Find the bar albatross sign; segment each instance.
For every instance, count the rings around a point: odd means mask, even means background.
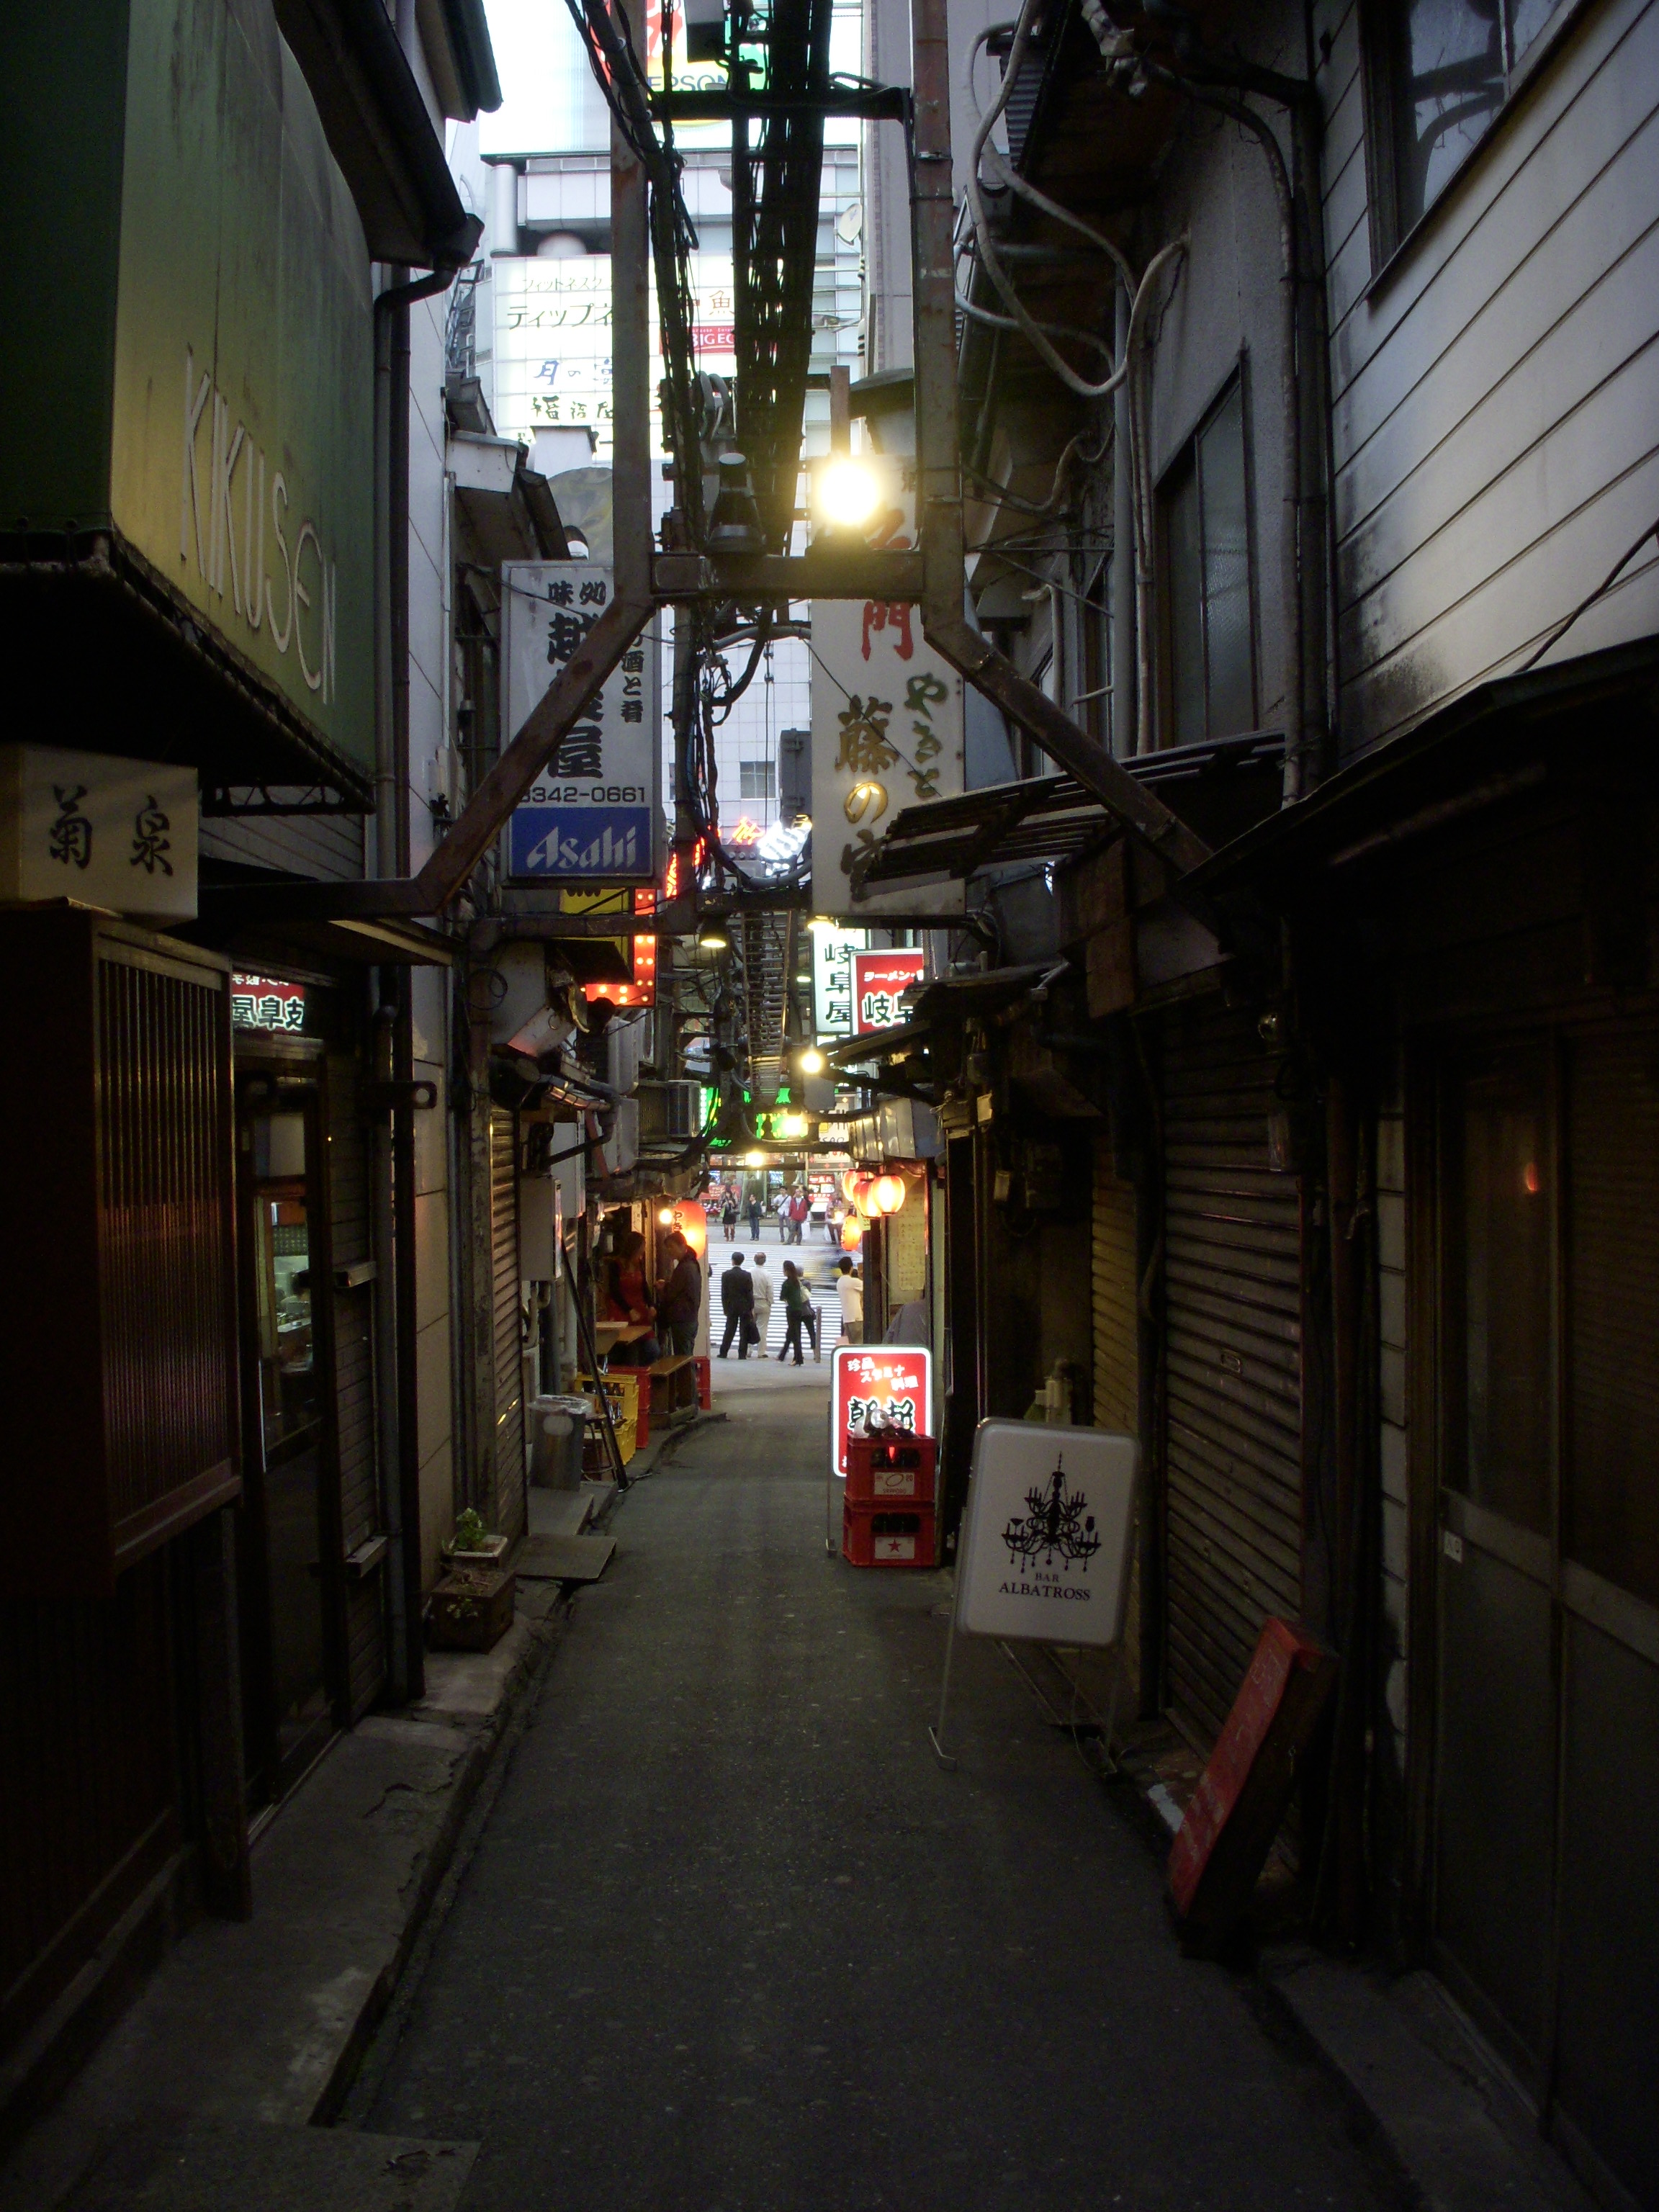
[[[1125,1433],[989,1419],[976,1432],[955,1616],[957,1632],[1089,1646],[1111,1646],[1121,1634],[1137,1459],[1137,1442]]]

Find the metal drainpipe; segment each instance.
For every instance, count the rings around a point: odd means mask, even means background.
[[[1133,441],[1127,378],[1113,396],[1114,449],[1113,513],[1114,516],[1111,602],[1110,749],[1121,760],[1135,750],[1136,710],[1135,582],[1136,543]],[[1127,289],[1120,282],[1115,295],[1115,362],[1122,363],[1128,343],[1130,302]]]

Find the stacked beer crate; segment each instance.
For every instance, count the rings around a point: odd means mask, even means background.
[[[843,1510],[843,1559],[860,1567],[933,1567],[937,1563],[935,1483],[937,1445],[933,1438],[903,1431],[849,1434],[847,1444],[847,1480]]]

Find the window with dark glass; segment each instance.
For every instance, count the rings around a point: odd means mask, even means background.
[[[1378,245],[1385,256],[1430,208],[1491,125],[1509,94],[1511,75],[1553,11],[1555,0],[1376,0],[1369,11],[1367,46],[1374,135],[1373,206],[1379,221]]]
[[[1161,548],[1165,611],[1165,742],[1176,746],[1243,732],[1255,726],[1252,591],[1242,385],[1236,378],[1165,477],[1160,487]]]
[[[739,765],[739,797],[744,799],[769,801],[774,795],[774,764],[769,759],[740,761]]]

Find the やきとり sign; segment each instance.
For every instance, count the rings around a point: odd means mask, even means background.
[[[994,1419],[982,1422],[976,1431],[955,1619],[959,1632],[1089,1646],[1110,1646],[1121,1635],[1139,1446],[1133,1436],[1104,1431]]]

